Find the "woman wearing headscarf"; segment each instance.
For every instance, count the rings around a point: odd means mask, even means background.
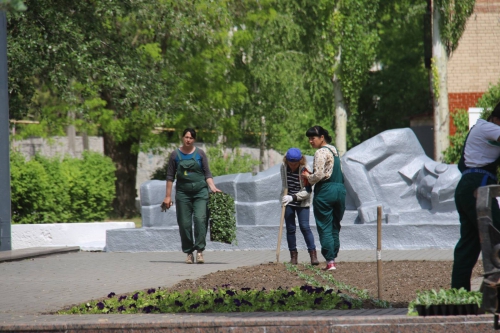
[[[338,268],[335,262],[340,246],[339,232],[341,227],[340,223],[344,215],[346,192],[339,154],[336,148],[329,143],[333,140],[326,129],[319,126],[314,126],[307,130],[306,135],[309,139],[310,145],[318,150],[314,153],[313,173],[304,173],[303,177],[308,181],[310,185],[314,185],[314,194],[313,201],[314,213],[321,246],[321,252],[326,260],[326,265],[325,270],[334,270]]]

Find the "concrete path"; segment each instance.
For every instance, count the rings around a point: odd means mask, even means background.
[[[95,252],[79,252],[57,253],[44,256],[36,256],[48,249],[39,249],[35,251],[25,251],[24,260],[6,261],[1,258],[13,257],[13,253],[0,252],[0,332],[3,325],[49,322],[90,321],[102,320],[103,316],[65,316],[43,315],[71,305],[78,304],[91,299],[100,298],[111,292],[118,294],[147,288],[172,285],[184,279],[195,279],[208,273],[240,267],[272,262],[276,260],[275,251],[205,251],[206,264],[200,265],[188,265],[184,263],[185,255],[180,252],[117,253]],[[438,250],[432,249],[399,251],[393,250],[382,251],[382,260],[453,260],[453,250]],[[341,251],[338,258],[339,262],[343,261],[352,262],[376,261],[376,251]],[[365,316],[371,313],[378,315],[406,315],[406,309],[384,309],[367,311],[331,312],[330,315],[353,316],[358,315]],[[123,316],[113,315],[106,320],[130,320],[141,315]],[[307,251],[301,251],[298,258],[308,258]],[[289,260],[284,252],[281,257],[281,261]],[[326,315],[321,310],[317,314]],[[283,313],[280,317],[289,316]]]

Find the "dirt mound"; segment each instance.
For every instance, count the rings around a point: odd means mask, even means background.
[[[391,302],[393,307],[407,307],[409,302],[414,299],[418,290],[443,289],[449,289],[453,262],[447,261],[389,261],[382,264],[382,299]],[[298,277],[297,273],[293,273],[287,270],[284,264],[269,263],[260,265],[215,272],[194,280],[185,280],[167,289],[173,291],[208,289],[229,285],[233,289],[247,288],[258,289],[276,289],[280,287],[285,289],[306,284],[305,280]],[[328,272],[338,281],[353,287],[367,290],[370,296],[377,298],[378,294],[377,267],[376,262],[338,262],[337,270]],[[332,286],[329,282],[322,279],[310,271],[303,265],[299,263],[298,267],[301,272],[314,276],[319,282]],[[482,261],[479,261],[474,269],[472,278],[481,277],[483,272]]]

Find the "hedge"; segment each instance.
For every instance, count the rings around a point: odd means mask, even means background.
[[[84,152],[82,158],[65,157],[61,160],[60,158],[49,158],[38,155],[28,161],[19,152],[11,152],[11,210],[13,223],[33,224],[40,223],[81,222],[101,221],[107,218],[111,208],[111,203],[115,196],[115,167],[110,158],[94,152]]]

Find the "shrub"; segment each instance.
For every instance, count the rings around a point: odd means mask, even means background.
[[[210,226],[210,240],[212,241],[230,244],[236,240],[236,229],[235,206],[234,199],[228,194],[219,192],[217,193],[211,193],[209,199],[208,205]]]
[[[111,209],[111,203],[115,195],[115,167],[109,158],[93,152],[84,152],[82,159],[67,157],[63,159],[37,156],[28,161],[19,153],[11,152],[11,194],[12,222],[17,223],[44,223],[101,221],[105,219]]]
[[[230,153],[225,153],[224,147],[220,145],[209,147],[206,152],[209,161],[209,167],[214,177],[222,175],[240,173],[251,172],[254,166],[258,165],[259,161],[252,158],[250,154],[243,154],[242,156],[240,149],[236,148]],[[163,166],[155,170],[150,179],[157,180],[165,180],[168,167],[168,157]]]
[[[469,130],[469,123],[468,112],[465,110],[461,109],[451,115],[454,123],[456,127],[456,131],[454,135],[450,136],[450,145],[444,152],[444,162],[450,164],[458,164],[461,157],[464,142]]]
[[[241,150],[239,148],[233,149],[231,153],[226,153],[224,148],[219,145],[218,146],[208,147],[207,154],[209,159],[211,171],[214,177],[217,176],[229,174],[252,172],[254,166],[258,165],[259,161],[252,158],[250,154],[241,154]]]

